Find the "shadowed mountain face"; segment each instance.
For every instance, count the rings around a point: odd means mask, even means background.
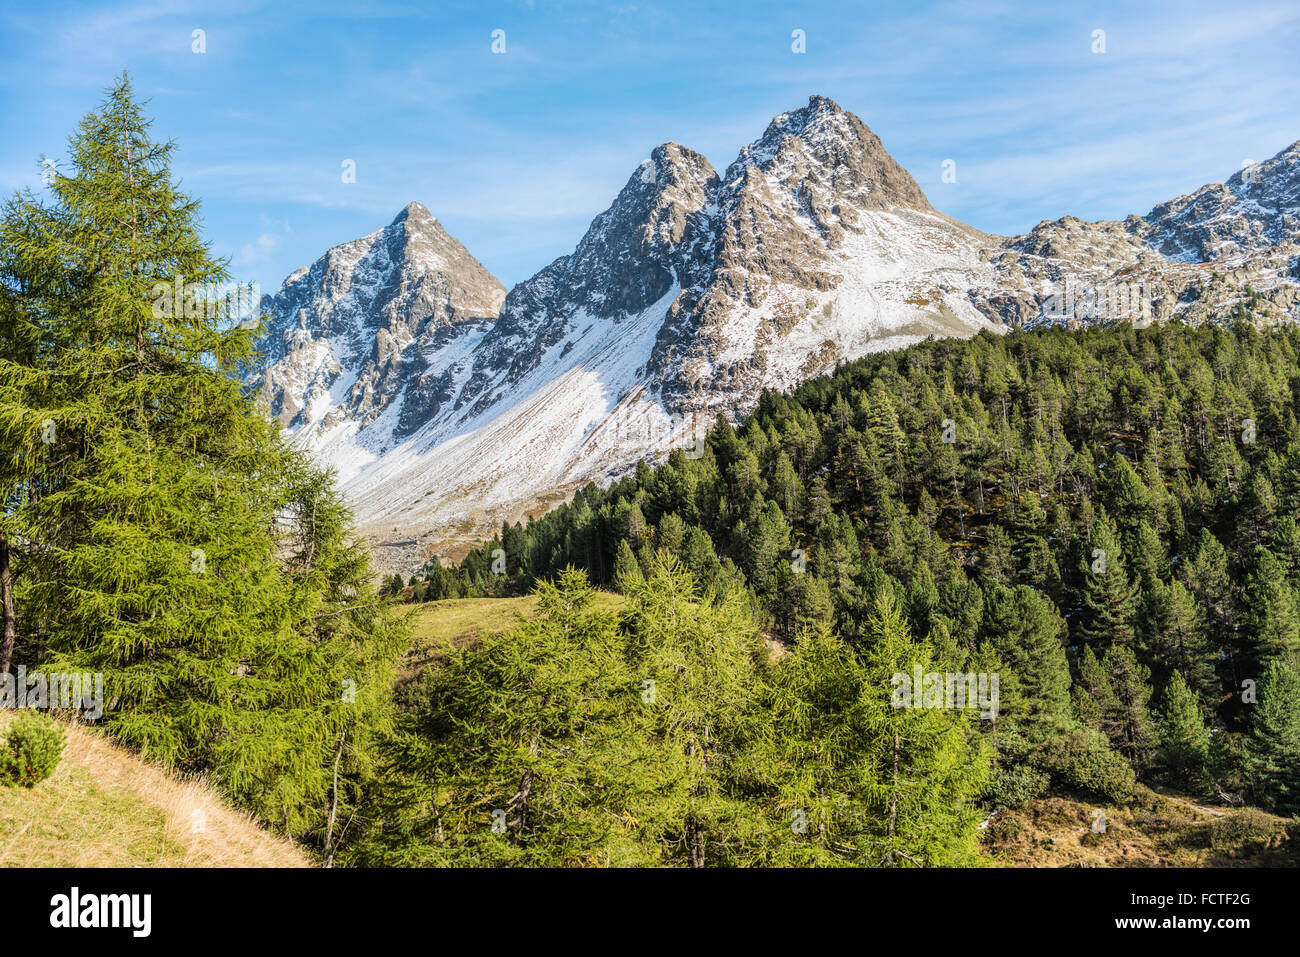
[[[506,294],[499,283],[416,202],[388,226],[360,240],[335,247],[264,300],[272,321],[260,386],[286,430],[337,469],[364,529],[377,541],[417,542],[406,551],[380,556],[381,564],[409,567],[437,548],[473,540],[492,526],[558,500],[584,481],[603,480],[690,442],[698,422],[751,410],[763,388],[784,389],[870,351],[898,348],[930,335],[957,336],[1049,322],[1215,320],[1247,297],[1265,318],[1298,317],[1300,144],[1229,179],[1120,222],[1090,223],[1067,216],[1012,239],[987,235],[939,213],[861,119],[817,95],[804,108],[777,116],[719,177],[707,159],[673,142],[658,147],[634,171],[609,208],[595,218],[576,248]]]

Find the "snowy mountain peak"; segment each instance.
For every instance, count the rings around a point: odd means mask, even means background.
[[[753,166],[788,192],[816,193],[828,198],[845,198],[858,208],[883,209],[898,207],[929,211],[933,208],[915,180],[886,152],[879,138],[855,115],[824,96],[813,95],[806,107],[774,117],[760,139],[742,149],[723,177],[730,191],[753,181],[747,170]]]
[[[572,254],[556,260],[531,279],[514,288],[506,299],[492,343],[505,342],[510,348],[527,339],[534,338],[534,354],[564,333],[568,320],[579,312],[602,319],[615,319],[640,311],[661,298],[673,284],[682,282],[691,265],[690,248],[709,227],[706,212],[717,187],[717,176],[707,158],[673,142],[654,148],[649,159],[638,165],[608,209],[596,216]]]
[[[791,137],[799,138],[810,145],[826,146],[851,139],[852,133],[846,119],[848,115],[835,101],[820,95],[812,95],[805,107],[779,114],[772,119],[761,138],[742,149],[737,164],[762,166],[778,151],[785,140]],[[729,169],[728,181],[732,178]]]
[[[560,258],[509,291],[496,324],[484,338],[473,371],[456,402],[473,417],[486,412],[543,369],[557,370],[582,360],[581,343],[591,345],[607,334],[617,341],[622,323],[663,300],[670,290],[691,284],[700,275],[701,249],[713,229],[707,213],[719,181],[707,158],[673,142],[655,148],[648,159],[638,164],[608,209],[596,216],[572,253]]]
[[[293,272],[274,295],[263,297],[262,310],[274,317],[262,344],[266,362],[258,385],[283,425],[291,429],[327,433],[340,426],[355,431],[388,414],[390,440],[411,432],[444,398],[440,384],[446,371],[429,372],[451,345],[469,336],[481,338],[497,314],[506,290],[419,202],[411,202],[385,227],[361,238],[332,247],[312,265]]]

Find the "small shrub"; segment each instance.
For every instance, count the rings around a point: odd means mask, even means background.
[[[1136,775],[1122,755],[1110,749],[1102,738],[1094,732],[1076,731],[1052,741],[1045,749],[1038,761],[1058,786],[1113,804],[1125,805],[1132,801],[1137,791]]]
[[[1027,833],[1027,825],[1018,818],[1004,814],[998,814],[990,823],[985,832],[985,840],[989,843],[996,845],[1014,843]]]
[[[0,745],[0,785],[32,787],[52,774],[60,761],[64,745],[64,733],[54,721],[47,717],[28,712],[15,719]]]
[[[1081,836],[1079,841],[1081,846],[1091,848],[1103,845],[1112,839],[1109,830],[1101,832],[1092,831],[1090,830]]]
[[[989,807],[994,808],[1021,809],[1046,791],[1050,781],[1048,774],[1027,765],[1018,765],[1013,767],[997,769],[992,776],[985,798]]]
[[[1230,813],[1212,822],[1210,843],[1212,848],[1219,851],[1250,853],[1271,847],[1275,841],[1281,842],[1286,839],[1288,830],[1286,822],[1277,819],[1256,808],[1246,808]]]

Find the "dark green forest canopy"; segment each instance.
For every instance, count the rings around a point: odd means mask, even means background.
[[[1255,701],[1263,687],[1291,688],[1300,647],[1300,529],[1300,433],[1295,414],[1300,377],[1300,328],[1171,324],[1146,328],[1049,329],[926,343],[850,363],[787,394],[767,393],[739,428],[719,419],[698,459],[676,450],[656,469],[644,464],[606,489],[589,484],[567,506],[503,532],[453,569],[431,566],[419,588],[425,597],[519,593],[573,565],[599,584],[625,588],[644,578],[658,549],[677,556],[708,592],[747,594],[762,630],[788,643],[827,627],[852,645],[864,641],[864,624],[882,592],[898,600],[913,634],[926,638],[944,667],[960,671],[989,654],[1000,660],[1011,690],[1003,695],[1028,747],[1076,721],[1104,737],[1141,774],[1172,774],[1204,788],[1214,779],[1273,794],[1276,807],[1294,809],[1295,795],[1270,789],[1252,769],[1297,761],[1296,755],[1264,753]],[[1216,754],[1192,762],[1171,743],[1172,714],[1192,736],[1212,737]],[[492,574],[492,552],[505,550],[506,575]],[[1186,729],[1188,693],[1203,721]]]

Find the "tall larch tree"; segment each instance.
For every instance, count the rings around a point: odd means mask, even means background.
[[[323,836],[348,799],[330,772],[341,764],[344,780],[361,769],[365,719],[388,694],[383,676],[397,636],[377,614],[367,558],[349,543],[348,518],[328,478],[280,442],[275,428],[243,393],[238,376],[252,357],[257,324],[242,322],[225,263],[214,258],[199,234],[199,203],[178,191],[169,168],[175,146],[151,139],[149,122],[124,75],[70,138],[67,169],[53,179],[47,199],[21,193],[6,205],[0,227],[4,252],[0,282],[0,462],[10,489],[1,531],[11,546],[17,591],[14,660],[48,669],[103,674],[108,728],[118,739],[166,765],[208,773],[236,799],[287,831]]]

